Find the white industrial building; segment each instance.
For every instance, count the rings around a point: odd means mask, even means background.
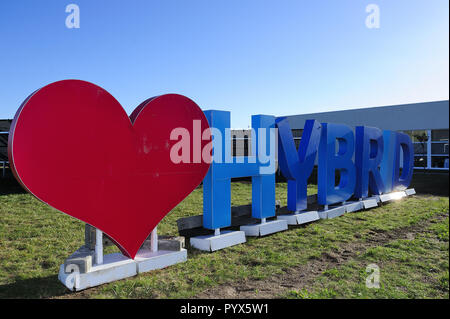
[[[0,162],[1,168],[0,176],[3,177],[5,176],[5,171],[8,161],[8,155],[7,149],[8,139],[8,135],[10,127],[12,120],[0,120]]]
[[[293,131],[294,138],[298,140],[297,145],[298,145],[303,129],[304,124],[307,119],[314,119],[320,122],[337,123],[345,124],[353,127],[361,125],[376,127],[385,130],[390,130],[404,132],[411,136],[414,144],[415,158],[414,166],[418,169],[445,170],[449,170],[449,100],[441,101],[388,106],[365,108],[337,111],[306,114],[288,116],[288,121]]]
[[[375,127],[385,130],[390,130],[404,132],[411,136],[414,144],[415,156],[415,169],[423,169],[448,171],[449,167],[449,100],[441,101],[396,105],[327,112],[293,115],[287,116],[297,147],[299,145],[305,121],[309,119],[314,119],[320,122],[337,123],[345,124],[354,127],[362,125]],[[233,154],[240,155],[250,154],[251,150],[245,151],[245,147],[250,147],[250,130],[232,130],[233,144]]]

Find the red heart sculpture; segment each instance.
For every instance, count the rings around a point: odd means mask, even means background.
[[[193,137],[197,137],[202,149],[211,140],[203,140],[197,132],[194,136],[193,120],[200,121],[202,131],[209,127],[203,112],[193,101],[181,95],[171,94],[154,97],[142,103],[129,118],[117,100],[105,90],[91,83],[78,80],[65,80],[50,84],[36,91],[25,100],[15,115],[9,137],[9,159],[16,178],[28,191],[42,201],[62,212],[79,219],[103,231],[116,243],[125,255],[134,258],[141,245],[158,223],[180,202],[200,184],[207,172],[210,164],[204,161],[193,163]],[[173,163],[170,157],[171,147],[180,140],[170,140],[172,130],[179,127],[186,129],[190,135],[190,163]]]

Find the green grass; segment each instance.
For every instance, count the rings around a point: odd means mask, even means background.
[[[362,279],[361,269],[370,260],[381,264],[383,280],[392,280],[385,272],[389,269],[393,278],[400,281],[409,276],[421,277],[426,274],[425,268],[437,267],[438,273],[429,276],[436,286],[434,290],[414,284],[404,285],[404,294],[391,293],[394,286],[389,285],[378,291],[389,291],[384,295],[378,295],[374,292],[368,292],[360,297],[448,297],[448,292],[442,292],[442,285],[448,284],[448,264],[440,262],[448,257],[448,198],[431,196],[412,197],[371,210],[348,214],[332,220],[323,220],[301,227],[290,227],[288,231],[261,238],[248,238],[247,243],[212,253],[202,252],[188,247],[188,260],[184,263],[87,290],[80,296],[92,298],[188,298],[217,285],[248,279],[266,279],[275,274],[281,273],[290,268],[305,264],[327,252],[332,252],[349,243],[366,241],[373,232],[387,232],[435,218],[438,214],[447,213],[446,224],[434,224],[430,229],[429,247],[423,239],[416,246],[408,248],[411,243],[406,243],[400,247],[380,247],[381,251],[376,250],[352,261],[342,269],[331,270],[320,277],[323,282],[335,277],[344,281],[337,285],[311,287],[304,291],[288,292],[285,297],[309,297],[332,298],[346,296],[359,296],[360,285],[343,276]],[[27,194],[0,194],[0,298],[29,297],[34,298],[72,296],[57,279],[59,265],[73,252],[83,244],[84,225],[75,219],[55,211]],[[202,213],[202,190],[198,188],[166,217],[157,228],[160,235],[177,235],[176,219]],[[232,205],[247,204],[251,202],[251,185],[247,183],[232,183]],[[276,189],[277,197],[286,205],[286,183],[278,183]],[[404,268],[398,268],[397,263],[390,263],[390,258],[397,260],[399,253],[405,254]],[[407,257],[413,261],[418,260],[417,256],[422,256],[421,263],[408,270]],[[316,192],[315,186],[310,186],[309,193]],[[427,257],[430,246],[434,256]],[[439,249],[432,245],[440,243]]]
[[[305,299],[314,298],[419,298],[449,298],[449,289],[448,230],[449,224],[447,218],[427,228],[413,239],[401,239],[392,241],[385,245],[367,249],[363,254],[337,268],[333,268],[325,271],[315,279],[314,284],[299,290],[290,290],[280,297]],[[380,285],[379,289],[366,287],[366,278],[370,275],[366,271],[366,267],[371,264],[376,264],[380,270]],[[446,232],[446,237],[441,236]]]

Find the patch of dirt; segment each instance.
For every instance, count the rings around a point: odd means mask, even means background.
[[[193,298],[203,299],[230,299],[273,298],[289,289],[294,289],[299,290],[312,285],[316,277],[322,274],[325,270],[337,267],[356,257],[359,254],[372,247],[382,246],[394,240],[415,238],[416,234],[423,233],[428,225],[441,219],[445,218],[448,214],[443,214],[437,216],[432,219],[424,221],[412,226],[400,228],[388,232],[379,230],[370,232],[368,238],[363,242],[355,241],[343,245],[336,251],[323,253],[320,257],[312,259],[306,264],[287,269],[283,274],[275,275],[269,278],[262,280],[244,280],[218,286],[208,289]]]

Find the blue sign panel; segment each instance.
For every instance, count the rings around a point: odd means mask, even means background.
[[[384,148],[383,155],[380,168],[380,172],[384,185],[384,193],[390,193],[393,189],[393,182],[394,162],[395,158],[394,155],[395,151],[396,135],[396,131],[384,130],[383,133],[383,140]]]
[[[211,110],[204,112],[212,131],[212,150],[213,160],[209,170],[203,182],[203,228],[216,229],[231,226],[231,178],[246,177],[252,177],[252,217],[260,219],[275,216],[275,117],[266,115],[252,115],[252,155],[243,157],[233,157],[231,153],[230,112]]]
[[[381,163],[383,156],[384,145],[383,140],[383,134],[381,130],[377,128],[364,126],[357,126],[355,130],[356,139],[355,154],[356,176],[355,197],[360,198],[368,198],[369,186],[372,194],[382,194],[385,190],[379,167]]]
[[[301,211],[307,209],[307,181],[313,170],[316,156],[319,145],[321,132],[321,126],[316,120],[306,120],[298,152],[297,150],[287,118],[277,118],[276,123],[278,129],[279,143],[278,161],[281,171],[288,181],[288,209],[292,211]]]
[[[323,123],[321,125],[314,120],[306,120],[298,151],[296,147],[287,118],[281,117],[276,120],[279,136],[278,157],[280,169],[288,181],[288,209],[292,211],[301,211],[307,209],[307,181],[313,170],[316,154],[318,149],[318,203],[322,205],[329,205],[345,201],[353,196],[357,198],[365,198],[374,194],[378,195],[396,190],[402,190],[408,187],[412,178],[414,153],[412,142],[408,135],[393,131],[382,131],[376,127],[356,126],[354,135],[352,128],[346,125]],[[338,182],[336,174],[338,170],[340,175]]]
[[[396,133],[394,166],[393,183],[394,189],[398,190],[402,190],[406,189],[409,185],[411,181],[413,172],[414,158],[414,151],[411,139],[408,135],[403,133],[398,132]],[[402,171],[400,175],[400,151],[402,151]]]
[[[355,186],[355,176],[356,178],[355,166],[352,159],[354,151],[354,136],[353,131],[349,126],[341,124],[322,123],[322,131],[319,149],[318,180],[318,200],[319,204],[326,205],[342,202],[350,198],[354,192]],[[335,187],[336,172],[338,169],[340,173],[339,185]]]
[[[407,134],[391,131],[383,131],[384,149],[385,149],[381,165],[381,174],[385,187],[385,194],[394,190],[402,190],[408,187],[412,179],[414,160],[414,151],[411,139]],[[400,175],[400,162],[402,162],[402,171]]]

